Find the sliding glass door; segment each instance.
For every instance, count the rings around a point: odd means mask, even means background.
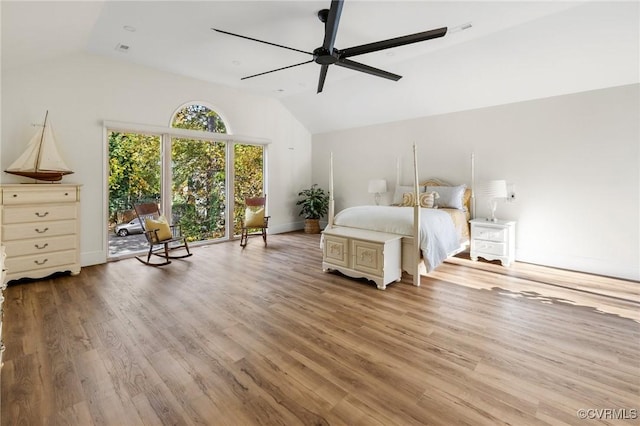
[[[234,223],[233,232],[235,236],[240,235],[241,229],[241,219],[244,215],[245,203],[245,198],[250,197],[255,197],[264,195],[264,146],[260,145],[238,144],[234,144],[233,151],[234,163]]]
[[[204,241],[226,238],[227,162],[227,143],[204,140],[179,138],[172,138],[171,143],[171,208],[173,221],[180,225],[182,231],[189,241]]]
[[[108,257],[112,259],[137,253],[147,248],[141,225],[134,216],[133,204],[151,201],[158,203],[173,224],[179,224],[183,233],[191,243],[225,240],[240,234],[240,221],[245,209],[244,198],[264,195],[265,179],[265,146],[204,139],[152,135],[141,133],[108,131],[109,151],[109,172]]]
[[[146,240],[142,232],[142,228],[135,216],[133,209],[134,203],[153,201],[161,204],[161,135],[107,131],[109,156],[108,199],[108,256],[113,257],[138,252],[146,247]]]

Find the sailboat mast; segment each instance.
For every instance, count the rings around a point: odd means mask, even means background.
[[[38,172],[40,168],[41,157],[41,153],[42,149],[46,126],[47,125],[48,111],[47,109],[45,116],[45,118],[40,141],[36,158],[35,167],[35,172]]]

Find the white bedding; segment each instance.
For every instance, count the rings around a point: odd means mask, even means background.
[[[450,255],[457,251],[460,246],[460,238],[451,217],[447,212],[436,209],[421,208],[420,246],[427,272],[429,272],[439,265]],[[336,215],[334,221],[334,226],[343,226],[411,236],[413,235],[413,220],[414,216],[413,207],[377,206],[358,206],[345,209]]]

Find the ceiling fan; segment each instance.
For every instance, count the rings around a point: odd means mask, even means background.
[[[317,48],[313,52],[309,52],[290,47],[253,38],[213,28],[217,32],[254,41],[311,55],[313,59],[299,63],[252,75],[244,77],[240,80],[247,79],[313,62],[321,65],[317,93],[322,92],[329,65],[335,65],[396,81],[403,77],[401,76],[348,59],[355,56],[432,39],[442,37],[447,33],[447,27],[445,27],[371,43],[361,45],[340,50],[335,48],[334,45],[343,5],[343,0],[332,0],[330,8],[318,11],[318,17],[325,25],[325,34],[322,46]]]

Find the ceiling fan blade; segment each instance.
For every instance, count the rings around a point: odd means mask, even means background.
[[[343,2],[342,0],[332,0],[328,15],[327,20],[325,24],[325,35],[322,47],[330,53],[332,53],[338,28],[340,18],[342,10]]]
[[[329,65],[322,65],[320,74],[319,79],[317,93],[321,93],[325,82],[326,76],[328,69]]]
[[[217,32],[237,37],[242,38],[261,43],[290,50],[311,55],[313,55],[313,53],[286,46],[281,45],[274,43],[269,42],[242,35],[236,34],[222,30],[211,28],[213,30]]]
[[[427,31],[376,42],[348,48],[340,51],[340,57],[346,58],[359,55],[405,45],[437,38],[442,37],[447,33],[447,27],[443,27],[436,29]]]
[[[376,76],[396,81],[403,77],[402,76],[395,74],[379,69],[357,62],[347,59],[340,59],[334,64],[336,65]]]
[[[263,75],[290,68],[306,64],[313,62],[313,60],[309,60],[309,61],[302,62],[297,64],[287,66],[272,70],[252,75],[240,78],[243,80]]]

